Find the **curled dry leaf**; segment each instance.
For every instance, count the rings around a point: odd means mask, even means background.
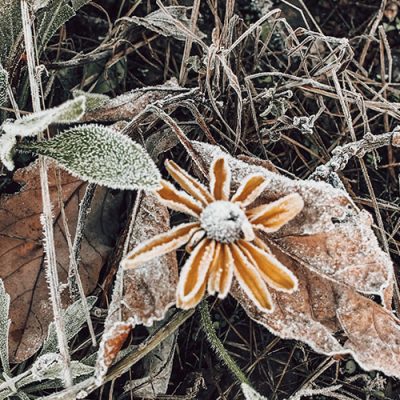
[[[256,166],[227,156],[232,172],[233,185],[237,187],[246,175],[257,172],[267,177],[270,181],[259,202],[270,202],[281,196],[295,192],[300,193],[305,201],[304,211],[275,234],[260,235],[277,258],[295,274],[299,282],[298,292],[289,294],[271,289],[273,302],[277,305],[272,313],[262,313],[235,282],[232,293],[242,305],[250,317],[281,338],[301,340],[318,352],[329,355],[350,353],[364,369],[377,369],[388,375],[400,377],[400,322],[387,310],[360,293],[374,293],[385,297],[388,304],[392,282],[392,265],[389,258],[380,248],[371,227],[371,219],[365,211],[358,211],[352,204],[346,193],[321,182],[293,181],[261,167],[258,161]],[[206,165],[223,152],[219,148],[210,145],[194,142],[193,146]],[[340,342],[335,335],[339,330],[344,332],[344,341]]]
[[[127,337],[126,331],[128,327],[133,327],[139,323],[150,327],[154,321],[163,319],[167,310],[175,303],[175,295],[178,278],[178,268],[175,254],[170,253],[147,262],[135,269],[125,270],[120,266],[113,292],[112,301],[110,305],[103,336],[98,355],[96,370],[96,380],[100,383],[108,368],[112,364],[122,345],[118,338]],[[160,204],[154,195],[147,194],[141,199],[139,211],[135,217],[134,226],[129,239],[129,251],[143,241],[169,229],[169,213],[166,207]]]
[[[176,79],[171,79],[164,84],[143,90],[135,90],[128,92],[109,100],[104,99],[103,103],[97,102],[98,106],[87,111],[81,119],[80,122],[114,122],[124,120],[130,120],[144,110],[148,105],[164,98],[179,90],[180,88]]]
[[[3,195],[0,199],[0,276],[4,282],[6,290],[11,296],[10,316],[11,322],[9,342],[11,362],[21,362],[33,355],[39,348],[47,335],[47,328],[53,318],[44,268],[44,255],[42,247],[42,226],[40,222],[40,215],[42,211],[38,163],[35,163],[28,167],[17,171],[13,179],[22,186],[18,193],[11,195]],[[97,188],[87,222],[83,240],[80,265],[80,273],[85,292],[90,293],[95,287],[99,273],[111,249],[113,235],[119,228],[110,217],[118,202],[103,188]],[[55,164],[49,163],[49,183],[53,207],[55,243],[60,280],[65,283],[68,272],[69,253],[57,195],[57,174]],[[60,171],[62,194],[62,198],[70,232],[74,235],[80,201],[84,193],[87,184],[65,172]],[[69,302],[65,292],[64,302]],[[107,232],[103,231],[103,226],[107,226]]]

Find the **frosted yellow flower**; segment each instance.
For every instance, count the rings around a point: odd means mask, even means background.
[[[277,231],[285,224],[294,218],[302,209],[304,204],[300,195],[295,192],[273,202],[254,207],[249,207],[259,196],[267,186],[266,178],[259,174],[252,174],[245,179],[231,198],[231,171],[225,158],[221,157],[214,160],[210,168],[210,190],[172,161],[166,161],[166,167],[172,177],[184,191],[180,191],[164,179],[156,193],[162,203],[174,210],[188,214],[196,219],[196,222],[185,223],[142,243],[132,250],[122,262],[123,268],[134,268],[153,258],[170,252],[186,244],[186,248],[191,254],[182,269],[177,289],[177,306],[185,309],[195,307],[200,301],[207,290],[209,294],[218,293],[220,298],[225,298],[230,289],[234,277],[248,296],[262,312],[269,312],[273,311],[273,303],[267,285],[277,290],[292,292],[297,289],[297,279],[290,270],[277,260],[263,241],[256,236],[257,231],[269,233]]]

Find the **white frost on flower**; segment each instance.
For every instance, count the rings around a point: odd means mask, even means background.
[[[149,190],[157,188],[161,179],[161,175],[152,159],[140,145],[132,141],[129,137],[109,128],[100,125],[92,124],[72,128],[49,140],[32,144],[29,148],[42,155],[50,157],[72,174],[84,180],[115,189],[130,190],[139,188]]]
[[[70,123],[79,121],[85,113],[86,105],[86,99],[83,95],[72,100],[66,102],[57,107],[52,108],[42,111],[30,114],[18,120],[14,121],[7,120],[3,123],[2,128],[7,134],[24,137],[34,136],[44,131],[50,124],[57,123]]]
[[[229,201],[215,201],[205,208],[200,217],[201,227],[206,231],[207,237],[222,243],[232,243],[241,238],[243,225],[249,224],[246,216],[243,210],[236,204]]]

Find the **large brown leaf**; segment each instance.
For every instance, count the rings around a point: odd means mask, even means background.
[[[228,156],[229,163],[233,173],[233,186],[237,186],[244,176],[257,171],[270,178],[270,184],[260,201],[268,202],[291,192],[299,192],[305,200],[305,210],[291,223],[275,235],[261,235],[262,239],[267,242],[275,256],[295,274],[299,281],[299,290],[292,294],[287,294],[270,289],[276,308],[271,314],[261,313],[235,282],[232,293],[242,305],[250,317],[281,338],[301,340],[318,352],[329,355],[350,353],[364,369],[378,369],[388,375],[400,377],[400,322],[389,311],[358,292],[371,292],[385,296],[388,305],[392,282],[392,266],[390,260],[380,248],[371,228],[371,217],[364,211],[358,211],[344,192],[322,183],[292,181],[266,169],[240,161]],[[194,147],[206,165],[222,151],[213,146],[194,143]],[[343,330],[341,343],[334,335]]]
[[[9,344],[11,362],[22,362],[38,350],[47,334],[47,328],[53,317],[45,271],[45,263],[42,245],[43,234],[40,219],[42,208],[38,163],[17,171],[13,179],[22,186],[18,193],[11,195],[3,195],[0,199],[0,275],[11,298],[10,318],[11,322]],[[97,188],[87,223],[81,252],[80,273],[85,291],[89,293],[95,288],[100,270],[111,248],[110,240],[117,227],[112,221],[107,213],[110,208],[109,196],[104,188]],[[49,180],[54,219],[54,235],[59,275],[62,282],[66,282],[69,263],[69,252],[67,244],[58,201],[56,167],[52,163],[49,168]],[[60,172],[63,201],[70,231],[74,235],[80,201],[85,191],[85,183],[65,172]],[[107,226],[107,232],[103,231],[103,226]]]
[[[304,200],[304,210],[294,219],[275,234],[270,237],[281,249],[309,269],[331,280],[348,285],[360,292],[368,294],[376,294],[383,296],[385,288],[390,284],[393,268],[389,257],[380,248],[371,226],[372,219],[367,212],[359,211],[345,192],[326,183],[291,179],[267,170],[260,166],[248,164],[227,155],[232,172],[233,186],[237,186],[246,176],[252,173],[259,173],[265,176],[269,182],[268,188],[259,198],[259,203],[268,203],[288,194],[298,192]],[[193,142],[193,146],[207,166],[213,158],[224,153],[221,149],[215,146],[197,142]]]
[[[96,377],[99,383],[119,351],[131,328],[138,324],[149,326],[155,321],[163,319],[167,310],[175,303],[175,294],[178,278],[178,267],[175,253],[172,253],[156,258],[144,264],[140,268],[124,270],[121,266],[118,271],[112,298],[98,355]],[[169,218],[169,213],[166,207],[159,203],[154,195],[146,194],[141,200],[139,210],[134,222],[134,226],[129,239],[129,251],[145,240],[170,229]]]

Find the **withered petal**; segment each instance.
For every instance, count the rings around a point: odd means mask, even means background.
[[[245,207],[254,202],[261,194],[267,186],[267,181],[265,177],[258,174],[249,175],[243,182],[239,187],[234,195],[232,196],[231,201],[237,203]]]
[[[297,289],[298,283],[297,279],[293,273],[286,267],[273,255],[250,243],[243,240],[239,240],[238,245],[246,256],[258,269],[263,279],[272,287],[278,290],[291,293]]]
[[[234,264],[234,274],[239,284],[247,295],[262,312],[270,313],[274,309],[270,293],[264,281],[254,265],[251,264],[251,263],[236,244],[230,244],[230,250],[231,248]]]
[[[219,157],[212,162],[210,169],[210,190],[215,200],[228,200],[230,195],[231,175],[230,169],[227,161],[225,157]]]
[[[174,186],[167,181],[161,180],[160,184],[161,188],[155,191],[160,201],[165,205],[171,209],[191,215],[198,218],[202,212],[203,208],[202,204],[193,198],[185,192],[177,190]]]
[[[194,298],[206,280],[215,252],[215,241],[205,238],[198,244],[191,255],[185,263],[181,271],[177,289],[177,295],[181,302],[185,304]]]
[[[251,223],[258,229],[268,233],[277,231],[284,225],[297,216],[303,208],[304,202],[301,196],[297,192],[283,197],[273,202],[266,204],[247,210],[246,213]]]
[[[158,235],[150,239],[145,241],[136,247],[130,252],[127,255],[121,262],[122,266],[127,269],[135,268],[139,265],[143,264],[151,259],[168,253],[182,246],[189,241],[193,234],[200,229],[200,225],[197,221],[193,223],[181,224],[167,232]]]
[[[221,243],[217,243],[213,262],[210,268],[208,280],[208,291],[210,294],[219,293],[218,298],[225,298],[227,295],[231,287],[233,276],[233,259],[232,254],[230,250],[229,245]]]
[[[214,200],[206,187],[180,167],[172,160],[166,160],[165,165],[172,178],[188,193],[194,198],[205,206]]]

